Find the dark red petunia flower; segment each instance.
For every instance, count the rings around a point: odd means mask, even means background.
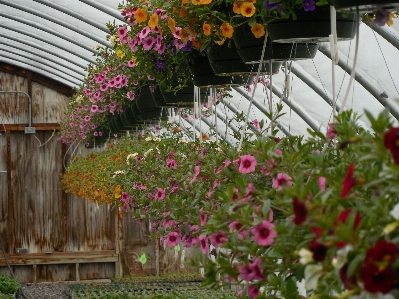
[[[350,189],[356,185],[356,181],[354,177],[353,177],[355,165],[353,162],[348,168],[348,170],[343,182],[343,188],[341,194],[341,199],[344,199],[347,195],[349,193]]]
[[[350,214],[352,211],[352,209],[348,209],[343,211],[342,211],[334,221],[334,226],[338,226],[340,224],[346,224],[347,219]],[[357,229],[359,225],[361,220],[361,216],[360,213],[356,212],[353,226],[353,230],[355,230]],[[343,248],[347,243],[343,241],[338,241],[335,245],[339,248]]]
[[[307,215],[308,211],[304,203],[297,198],[294,198],[293,202],[294,216],[295,214],[294,223],[299,226],[303,224],[305,222]]]
[[[365,263],[372,263],[379,267],[380,269],[389,267],[395,260],[397,256],[397,253],[396,246],[394,243],[383,240],[378,240],[375,245],[367,251],[367,254],[365,259]]]
[[[348,272],[347,274],[348,268],[348,264],[346,263],[340,268],[339,273],[340,278],[342,282],[346,289],[351,290],[357,287],[358,287],[357,279],[355,275],[348,276]]]
[[[371,293],[375,293],[380,292],[385,294],[391,291],[393,287],[394,280],[396,276],[395,272],[389,268],[385,269],[381,269],[373,263],[368,262],[364,264],[361,270],[360,278],[363,282],[365,290]]]
[[[314,260],[319,262],[324,261],[325,258],[327,253],[328,247],[325,245],[316,241],[317,240],[312,240],[309,246],[309,250],[313,253],[313,258]]]
[[[391,153],[395,164],[399,164],[399,127],[394,127],[385,133],[384,138],[384,147],[388,149]]]

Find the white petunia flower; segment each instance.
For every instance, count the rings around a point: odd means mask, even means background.
[[[301,264],[305,265],[313,261],[313,253],[309,250],[305,248],[301,248],[299,251],[300,260],[299,260]]]
[[[304,272],[305,280],[305,289],[309,291],[309,290],[313,290],[317,288],[318,283],[318,279],[319,279],[322,273],[322,266],[320,265],[307,265]]]
[[[392,210],[391,210],[389,214],[396,220],[399,220],[399,203],[397,204],[396,204]]]

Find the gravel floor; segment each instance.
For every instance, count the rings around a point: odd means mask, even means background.
[[[16,297],[18,299],[70,299],[71,295],[67,284],[61,283],[51,283],[47,284],[22,284],[20,290],[17,292]]]

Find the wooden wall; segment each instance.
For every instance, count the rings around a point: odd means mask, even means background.
[[[63,163],[69,159],[68,148],[57,139],[58,124],[62,117],[73,90],[55,81],[19,68],[0,63],[0,90],[16,90],[25,92],[32,97],[32,124],[36,129],[36,134],[24,134],[24,128],[29,122],[27,97],[22,94],[0,94],[0,232],[8,260],[17,278],[24,282],[65,281],[100,279],[123,275],[150,275],[194,271],[183,263],[191,253],[184,251],[177,252],[172,248],[159,248],[149,237],[148,222],[136,223],[128,213],[121,219],[117,211],[112,211],[108,205],[99,205],[63,192],[60,186],[59,176],[63,170]],[[8,267],[0,249],[0,272],[9,275]],[[147,263],[143,265],[137,260],[144,252],[147,257]],[[19,248],[27,249],[28,253],[14,253]],[[88,154],[91,150],[84,149],[78,152],[82,155]]]

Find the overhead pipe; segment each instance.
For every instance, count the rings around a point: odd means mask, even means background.
[[[49,7],[62,12],[81,21],[109,34],[110,32],[106,26],[102,24],[92,21],[72,11],[63,6],[57,4],[53,2],[46,0],[33,0],[33,1]]]
[[[9,2],[4,0],[0,0],[0,4],[3,4],[22,11],[32,14],[49,21],[69,29],[97,42],[105,46],[110,47],[111,47],[111,44],[107,42],[102,38],[100,38],[89,33],[81,29],[61,20],[58,18],[53,17],[50,15],[42,12],[38,10],[33,10],[29,7]]]
[[[97,9],[107,14],[112,16],[116,19],[120,20],[124,22],[125,21],[123,17],[119,11],[117,10],[112,9],[104,5],[92,0],[79,0],[79,1],[84,3]]]
[[[364,72],[361,69],[357,68],[355,74],[355,80],[360,84],[376,98],[384,107],[388,109],[393,116],[399,121],[399,105],[376,83],[374,79],[369,76]],[[342,59],[340,55],[339,59],[338,64],[343,70],[349,74],[351,74],[353,64],[352,60],[348,58]],[[328,43],[320,43],[318,50],[329,58],[331,59],[331,54]]]
[[[0,91],[0,93],[4,94],[11,93],[20,93],[26,95],[28,98],[28,118],[29,126],[27,127],[25,127],[25,134],[37,133],[35,127],[32,127],[32,102],[31,98],[28,93],[21,91]]]
[[[280,122],[277,120],[274,122],[276,123],[278,128],[286,135],[291,137],[291,133],[290,133],[288,128]],[[258,108],[261,112],[266,113],[270,112],[259,102],[259,101],[254,98],[253,101],[254,106]],[[250,96],[248,95],[243,91],[237,87],[233,87],[233,88],[248,100],[250,99]]]

